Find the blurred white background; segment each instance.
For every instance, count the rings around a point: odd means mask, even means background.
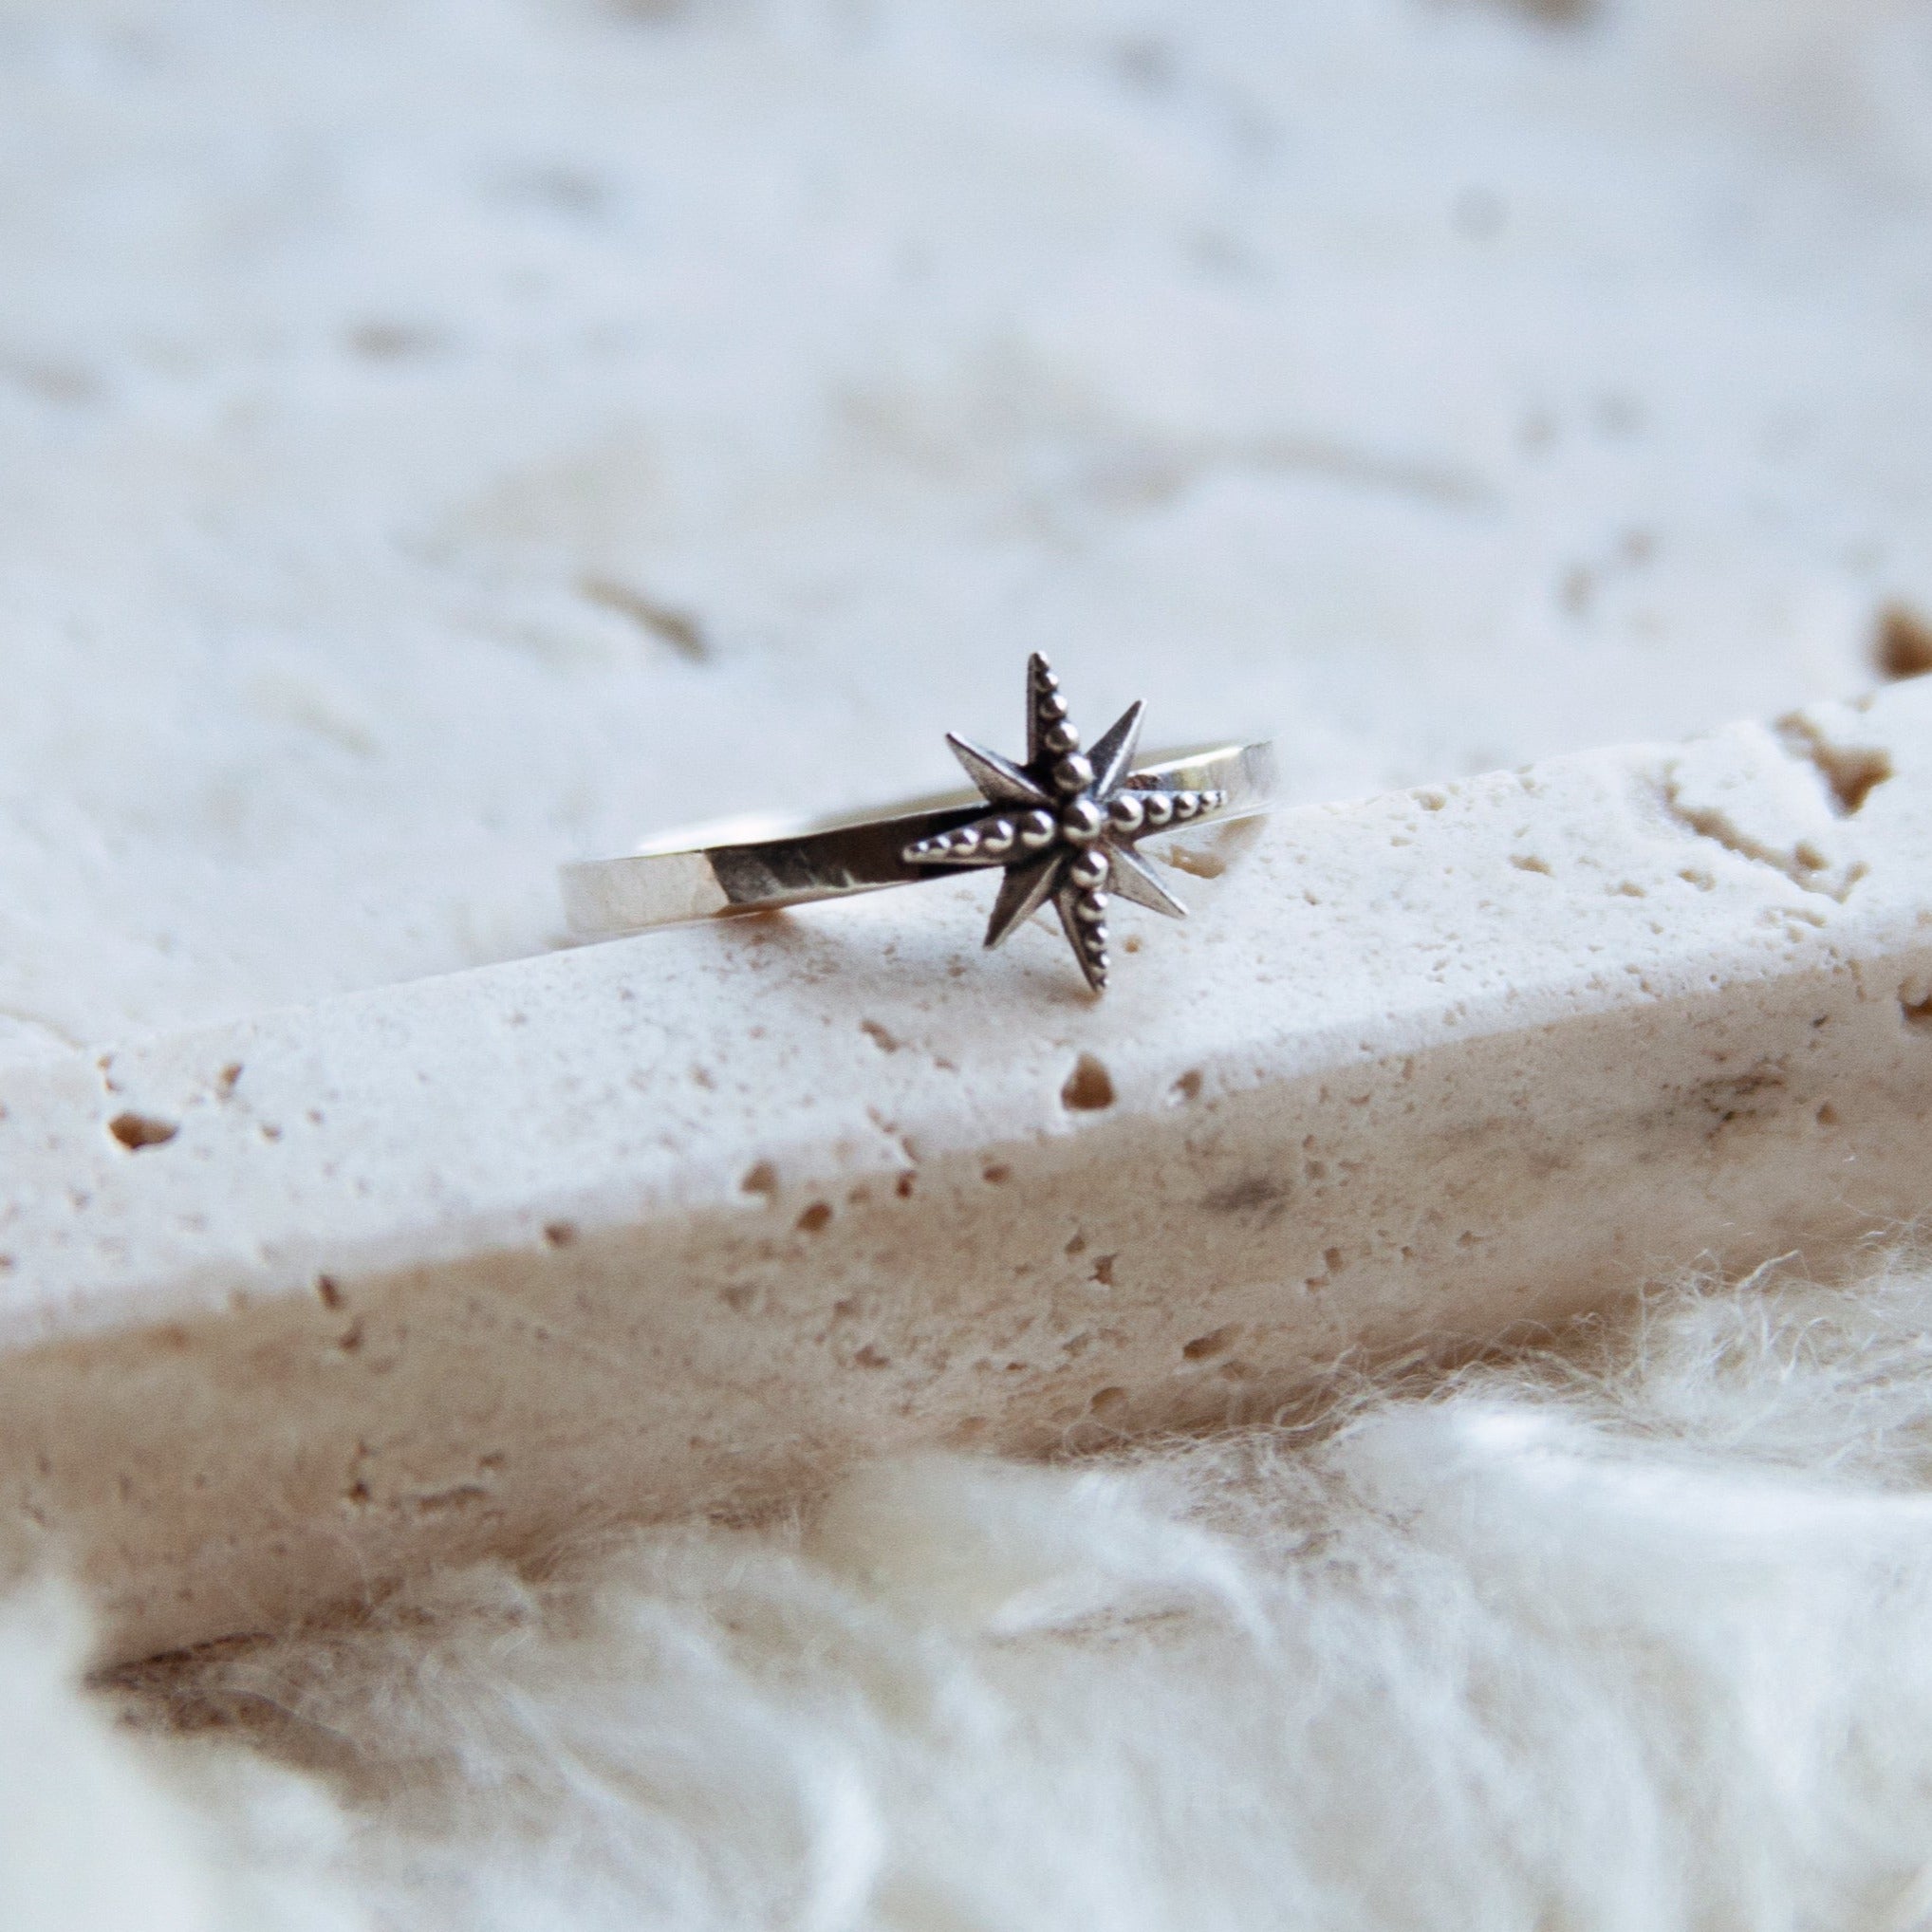
[[[694,816],[864,804],[952,777],[943,729],[1016,743],[1023,654],[1048,650],[1090,730],[1144,695],[1150,740],[1272,729],[1297,799],[1335,798],[1620,739],[1676,734],[1867,683],[1876,613],[1932,598],[1932,13],[1869,0],[1606,0],[1599,6],[1440,0],[0,0],[0,1058],[32,1055],[529,952],[557,941],[552,865]]]

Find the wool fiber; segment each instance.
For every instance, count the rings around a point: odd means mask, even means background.
[[[1042,1467],[934,1455],[866,1466],[783,1521],[753,1530],[696,1524],[610,1535],[525,1573],[493,1564],[425,1576],[353,1619],[86,1679],[83,1612],[52,1585],[18,1596],[0,1621],[0,1925],[7,1932],[1252,1932],[1260,1927],[1598,1932],[1932,1927],[1932,1272],[1893,1255],[1848,1288],[1773,1270],[1741,1284],[1693,1283],[1504,1359],[1362,1382],[1298,1421]]]

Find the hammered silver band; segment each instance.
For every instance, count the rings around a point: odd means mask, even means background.
[[[907,847],[964,827],[985,817],[988,802],[977,792],[956,790],[904,801],[881,812],[793,819],[748,816],[676,830],[650,840],[627,856],[569,864],[560,870],[567,919],[572,935],[583,939],[609,938],[659,927],[840,898],[967,872],[971,865],[910,862]],[[1220,802],[1167,826],[1175,833],[1210,821],[1251,817],[1269,808],[1275,785],[1271,743],[1188,747],[1157,754],[1129,780],[1129,787],[1220,795]]]

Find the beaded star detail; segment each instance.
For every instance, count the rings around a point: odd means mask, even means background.
[[[1004,876],[985,938],[987,948],[997,947],[1051,898],[1088,986],[1097,994],[1106,986],[1109,967],[1107,914],[1111,895],[1177,919],[1187,912],[1135,848],[1137,840],[1205,815],[1227,803],[1224,791],[1171,790],[1150,776],[1130,773],[1144,708],[1137,700],[1087,752],[1048,660],[1036,654],[1030,659],[1028,755],[1023,767],[949,733],[952,751],[994,809],[978,820],[909,845],[902,855],[907,864],[938,868],[1003,866]]]

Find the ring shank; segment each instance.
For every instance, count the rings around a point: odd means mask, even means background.
[[[907,864],[903,854],[908,845],[983,817],[991,808],[983,795],[962,790],[909,800],[888,812],[796,820],[747,817],[682,829],[653,839],[630,856],[568,864],[559,869],[567,916],[572,935],[585,938],[605,938],[717,917],[769,910],[955,875],[967,867]],[[1269,808],[1276,782],[1273,746],[1266,743],[1198,746],[1161,752],[1137,769],[1129,784],[1224,792],[1224,804],[1190,822],[1190,827],[1254,815]]]

